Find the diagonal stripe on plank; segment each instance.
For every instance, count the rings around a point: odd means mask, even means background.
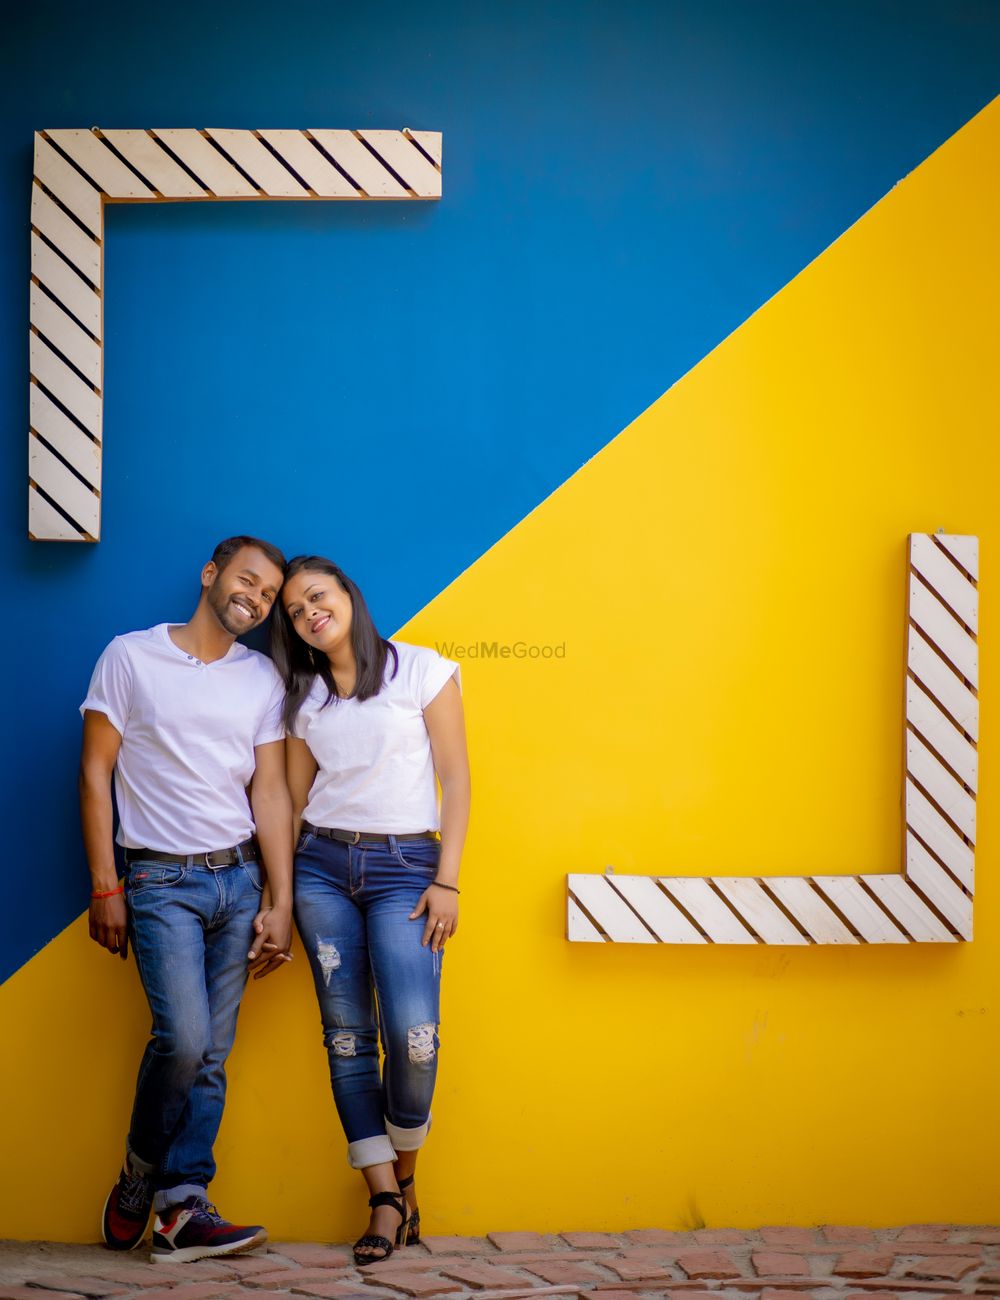
[[[219,144],[241,169],[254,180],[258,188],[270,197],[309,197],[306,190],[274,156],[250,130],[208,129],[208,135]]]
[[[208,198],[207,192],[188,175],[149,132],[142,130],[106,130],[101,133],[158,192],[163,198]]]
[[[40,134],[36,132],[34,155],[34,175],[97,239],[103,238],[102,194],[98,187],[86,179],[51,146]]]
[[[922,943],[971,940],[978,754],[969,736],[978,737],[978,698],[968,684],[976,679],[978,648],[970,629],[978,628],[978,589],[966,575],[978,574],[978,548],[975,537],[913,534],[910,539],[907,644],[904,807],[906,846],[904,873],[805,877],[666,877],[569,875],[569,894],[583,899],[599,880],[602,900],[610,890],[625,898],[662,943],[692,942],[690,930],[707,935],[711,943],[768,945]],[[636,941],[605,929],[606,938],[621,942]],[[935,644],[965,676],[965,681],[934,649]],[[947,556],[961,557],[964,574]],[[572,941],[575,927],[566,926]]]
[[[37,538],[54,538],[61,541],[82,541],[86,540],[81,530],[72,525],[37,492],[29,483],[28,522],[29,537]]]
[[[75,162],[108,198],[151,199],[156,197],[154,192],[133,173],[108,147],[99,137],[89,130],[74,129],[70,130],[49,130],[46,135]]]
[[[101,246],[72,220],[36,182],[33,186],[31,217],[31,224],[57,247],[62,255],[70,260],[85,278],[95,285],[100,283],[101,269]]]

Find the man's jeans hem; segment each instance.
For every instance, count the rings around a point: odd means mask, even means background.
[[[387,1135],[377,1135],[348,1143],[348,1162],[352,1169],[363,1169],[370,1166],[395,1161],[396,1153]]]
[[[156,1166],[137,1155],[128,1140],[126,1140],[126,1150],[129,1161],[132,1167],[137,1171],[149,1178],[155,1174]]]
[[[161,1214],[173,1206],[181,1204],[190,1197],[194,1196],[204,1199],[206,1195],[206,1188],[200,1185],[192,1184],[182,1184],[171,1188],[156,1191],[154,1195],[153,1208],[155,1213]]]
[[[413,1128],[400,1128],[386,1120],[386,1129],[389,1140],[397,1152],[418,1150],[425,1142],[430,1126],[430,1117],[424,1124]]]

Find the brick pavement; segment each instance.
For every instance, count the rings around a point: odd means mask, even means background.
[[[929,1224],[882,1230],[836,1224],[814,1229],[768,1225],[757,1230],[703,1229],[686,1232],[653,1228],[620,1233],[580,1232],[546,1235],[533,1232],[495,1232],[483,1238],[429,1237],[419,1245],[398,1251],[383,1265],[357,1270],[345,1244],[275,1243],[252,1255],[170,1266],[150,1265],[142,1252],[116,1256],[99,1247],[0,1241],[0,1300],[112,1300],[266,1300],[283,1295],[325,1300],[418,1300],[439,1296],[500,1300],[553,1296],[561,1300],[632,1300],[633,1296],[674,1300],[929,1300],[936,1296],[1000,1297],[1000,1228]]]

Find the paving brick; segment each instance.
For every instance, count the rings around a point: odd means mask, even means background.
[[[304,1267],[317,1268],[342,1267],[350,1265],[352,1261],[352,1255],[344,1248],[318,1243],[281,1242],[270,1244],[270,1254],[278,1254]],[[235,1264],[239,1261],[235,1259],[230,1262]],[[272,1267],[276,1269],[279,1265],[275,1263]]]
[[[632,1230],[625,1232],[624,1236],[629,1243],[638,1246],[675,1245],[682,1246],[691,1244],[692,1239],[690,1233],[652,1228],[650,1229]]]
[[[603,1265],[614,1272],[623,1281],[632,1282],[644,1280],[655,1280],[673,1278],[675,1272],[665,1263],[651,1259],[645,1260],[620,1257],[602,1260]]]
[[[980,1275],[979,1281],[984,1283],[991,1284],[1000,1283],[1000,1269],[996,1268],[990,1268]]]
[[[475,1289],[502,1289],[513,1288],[523,1290],[529,1289],[530,1283],[522,1276],[508,1269],[478,1261],[460,1262],[441,1260],[440,1271],[444,1276],[461,1282]]]
[[[134,1289],[124,1284],[90,1276],[82,1276],[71,1273],[67,1275],[41,1275],[25,1278],[26,1284],[38,1288],[44,1288],[56,1292],[83,1294],[92,1297],[116,1297],[130,1294]]]
[[[733,1229],[700,1229],[694,1231],[694,1237],[698,1244],[707,1246],[722,1245],[737,1245],[745,1243],[749,1238],[746,1232]]]
[[[489,1241],[501,1251],[506,1252],[513,1251],[540,1250],[553,1249],[553,1243],[539,1233],[533,1232],[492,1232],[487,1234]]]
[[[167,1285],[161,1288],[145,1290],[142,1294],[144,1300],[225,1300],[238,1295],[246,1296],[246,1292],[241,1291],[237,1285],[233,1284],[227,1286],[216,1281],[206,1281],[204,1282],[182,1282],[174,1286]]]
[[[962,1290],[960,1284],[941,1280],[936,1282],[893,1278],[882,1278],[856,1281],[856,1287],[867,1292],[878,1292],[900,1290],[910,1293],[928,1293],[938,1295],[956,1293]]]
[[[495,1254],[494,1248],[483,1239],[457,1236],[425,1236],[421,1235],[421,1242],[432,1255],[451,1254],[480,1256]]]
[[[321,1300],[343,1300],[347,1297],[361,1297],[365,1300],[371,1300],[372,1294],[370,1290],[365,1296],[366,1289],[363,1283],[359,1281],[350,1281],[345,1283],[328,1281],[323,1281],[291,1286],[292,1295],[302,1295],[310,1297],[317,1297]]]
[[[736,1267],[728,1254],[720,1250],[694,1250],[678,1252],[676,1262],[690,1279],[735,1278],[740,1276],[740,1269]]]
[[[824,1225],[821,1230],[824,1239],[832,1244],[855,1245],[869,1244],[875,1242],[875,1234],[872,1229],[862,1226]]]
[[[672,1289],[667,1293],[671,1298],[675,1297],[679,1300],[719,1300],[719,1293],[714,1291],[691,1289],[682,1290],[676,1289]],[[621,1294],[616,1291],[615,1296]]]
[[[787,1300],[787,1292],[780,1289],[770,1288],[766,1288],[760,1292],[761,1300]],[[799,1291],[795,1293],[801,1297],[809,1296],[812,1293],[805,1291]],[[714,1300],[718,1300],[717,1296]]]
[[[670,1248],[662,1246],[634,1246],[621,1251],[618,1257],[643,1262],[653,1262],[665,1264],[670,1264],[674,1262],[680,1252],[675,1248]],[[689,1243],[686,1248],[689,1252],[692,1248]]]
[[[732,1289],[751,1292],[761,1292],[770,1288],[785,1290],[806,1291],[826,1284],[815,1279],[800,1276],[774,1277],[770,1276],[765,1277],[751,1278],[742,1277],[728,1280],[724,1283],[725,1290]]]
[[[286,1267],[254,1275],[243,1279],[243,1283],[247,1288],[269,1291],[286,1291],[293,1283],[300,1284],[315,1282],[341,1281],[348,1275],[348,1271],[343,1269]]]
[[[871,1297],[864,1292],[851,1292],[843,1295],[841,1300],[871,1300]],[[884,1291],[880,1293],[882,1300],[899,1300],[899,1297],[893,1292]]]
[[[573,1284],[590,1285],[607,1280],[607,1274],[588,1259],[552,1257],[549,1261],[533,1263],[525,1266],[528,1271],[550,1284]]]
[[[982,1258],[982,1247],[974,1244],[950,1242],[901,1242],[897,1240],[885,1243],[898,1256],[931,1255],[939,1256],[954,1255]]]
[[[615,1234],[590,1231],[592,1232],[563,1232],[559,1234],[563,1241],[572,1248],[583,1250],[616,1250],[621,1248],[622,1243],[620,1238]]]
[[[857,1278],[880,1277],[887,1275],[891,1270],[896,1258],[892,1251],[875,1251],[858,1249],[844,1254],[839,1257],[832,1272],[839,1277]]]
[[[763,1242],[768,1245],[794,1247],[815,1245],[817,1238],[815,1230],[798,1227],[769,1226],[760,1228],[760,1234]]]
[[[904,1270],[906,1276],[927,1279],[941,1279],[953,1281],[959,1280],[978,1266],[981,1261],[977,1258],[946,1255],[940,1255],[926,1258]]]
[[[64,1291],[55,1291],[47,1288],[43,1289],[35,1286],[17,1285],[8,1286],[0,1284],[0,1300],[85,1300],[81,1293],[71,1293]]]
[[[427,1297],[458,1292],[462,1290],[461,1286],[453,1281],[432,1276],[420,1271],[411,1272],[400,1268],[392,1270],[381,1269],[377,1274],[365,1274],[365,1281],[371,1285],[388,1288],[413,1297]],[[519,1279],[518,1284],[523,1286],[523,1279]]]
[[[901,1228],[897,1235],[897,1241],[943,1242],[950,1240],[951,1225],[939,1224],[912,1224]]]
[[[808,1259],[798,1255],[784,1252],[756,1250],[752,1252],[751,1259],[754,1269],[758,1276],[810,1276],[811,1272]]]
[[[983,1226],[964,1230],[959,1236],[959,1240],[968,1242],[986,1244],[1000,1244],[1000,1227]]]
[[[273,1272],[291,1266],[291,1262],[283,1260],[272,1255],[258,1255],[248,1254],[246,1255],[225,1257],[225,1267],[240,1280],[254,1276]],[[345,1264],[348,1258],[345,1254],[344,1260]]]
[[[137,1289],[162,1289],[177,1283],[200,1282],[212,1280],[223,1282],[234,1282],[235,1275],[231,1266],[212,1260],[155,1265],[138,1258],[128,1259],[102,1261],[94,1272],[100,1278],[118,1282]]]

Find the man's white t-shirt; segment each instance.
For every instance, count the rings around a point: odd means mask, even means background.
[[[205,664],[173,644],[166,623],[116,637],[101,654],[81,709],[103,712],[122,737],[114,776],[119,817],[118,842],[126,848],[144,848],[187,855],[231,847],[248,839],[255,830],[246,789],[255,769],[254,747],[284,738],[282,714],[285,687],[269,658],[236,642],[222,659]]]
[[[392,655],[388,657],[384,684],[379,694],[362,702],[352,698],[330,700],[323,680],[317,676],[295,720],[291,734],[305,741],[319,767],[304,813],[305,820],[316,826],[397,835],[441,828],[431,748],[423,712],[453,675],[459,678],[459,665],[424,647],[393,641],[398,655],[398,670],[392,678]]]

